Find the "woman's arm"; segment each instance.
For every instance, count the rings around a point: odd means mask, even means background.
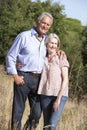
[[[68,85],[69,80],[68,79],[68,67],[62,67],[62,71],[61,69],[62,73],[62,82],[59,93],[58,92],[57,98],[54,103],[53,105],[54,111],[57,111],[61,100],[61,98],[63,94],[64,90]]]

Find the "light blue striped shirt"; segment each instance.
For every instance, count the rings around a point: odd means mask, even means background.
[[[46,54],[46,49],[44,41],[45,41],[47,35],[43,35],[43,37],[42,41],[39,41],[37,38],[38,35],[34,28],[30,29],[32,30],[26,31],[25,31],[19,34],[14,41],[14,42],[9,51],[6,57],[6,63],[7,73],[10,74],[17,74],[16,63],[17,61],[22,64],[22,67],[18,70],[23,71],[25,72],[30,71],[38,73],[41,73],[43,67]]]

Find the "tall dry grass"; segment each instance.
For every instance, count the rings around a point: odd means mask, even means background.
[[[64,110],[61,117],[57,127],[57,130],[87,130],[87,102],[86,104],[87,100],[86,98],[85,100],[80,102],[79,104],[75,101],[71,101],[70,98],[65,106]],[[3,71],[3,67],[1,65],[0,70],[0,130],[10,130],[11,118],[12,103],[13,91],[13,79],[11,77],[7,76],[6,77],[6,73],[7,72]],[[29,112],[30,109],[29,108],[28,102],[26,102],[26,105],[22,121],[22,127],[23,125],[27,119]],[[39,123],[39,124],[37,128],[37,130],[42,130],[43,126],[43,117],[42,115]]]
[[[76,103],[78,102],[68,101],[65,108],[63,113],[60,119],[59,125],[58,125],[57,129],[60,130],[87,130],[87,107],[86,109],[87,105],[82,102],[79,104]]]
[[[3,66],[0,66],[0,130],[10,130],[11,118],[12,103],[13,93],[13,86],[12,88],[13,84],[13,80],[11,76],[7,76],[5,71],[4,70]]]
[[[61,117],[57,127],[57,130],[87,130],[87,103],[86,105],[85,101],[81,101],[79,105],[76,101],[67,100],[69,101],[66,103],[66,104]],[[22,126],[24,124],[28,116],[29,111],[29,107],[28,102],[26,102],[26,106],[22,122]],[[43,126],[43,115],[42,115],[38,126],[36,130],[42,130]]]

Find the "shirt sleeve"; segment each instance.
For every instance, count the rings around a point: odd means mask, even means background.
[[[64,59],[59,59],[59,62],[60,68],[65,67],[69,67],[70,66],[68,61],[65,57]]]
[[[21,48],[22,39],[20,35],[18,35],[14,41],[14,42],[11,47],[6,57],[6,66],[7,74],[17,74],[16,65],[17,57],[19,52]]]

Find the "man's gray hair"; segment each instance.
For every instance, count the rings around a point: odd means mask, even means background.
[[[51,21],[52,21],[51,24],[53,23],[53,17],[50,13],[46,12],[43,12],[38,18],[37,20],[39,21],[42,20],[43,17],[46,16],[50,17]]]

